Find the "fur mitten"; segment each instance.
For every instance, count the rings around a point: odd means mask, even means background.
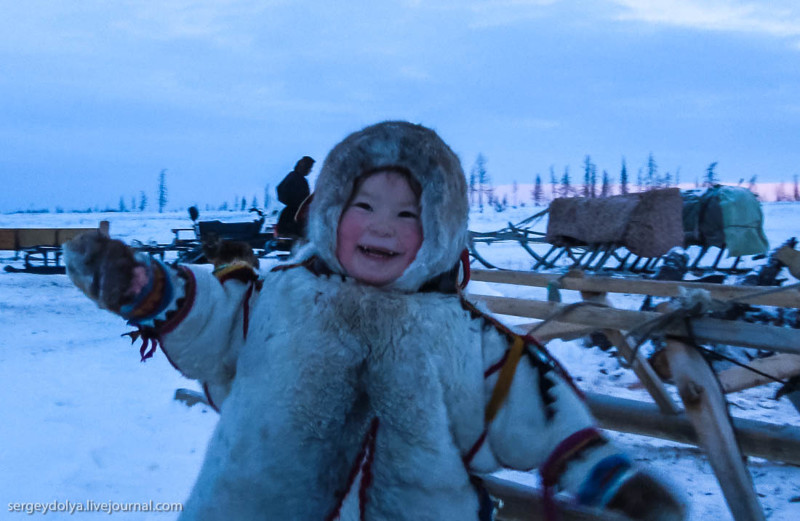
[[[672,490],[655,478],[642,471],[639,471],[621,484],[618,490],[606,506],[610,509],[620,511],[632,519],[646,521],[680,521],[686,519],[684,505]]]
[[[103,308],[119,314],[122,306],[133,301],[146,280],[142,281],[141,277],[146,277],[146,269],[135,259],[133,250],[120,240],[113,240],[102,229],[81,234],[65,244],[63,250],[67,273],[72,282],[91,299]]]

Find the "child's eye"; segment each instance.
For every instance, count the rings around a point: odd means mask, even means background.
[[[371,205],[365,202],[356,202],[351,206],[358,208],[369,211],[373,210],[372,209]]]
[[[414,212],[410,211],[403,211],[398,214],[400,218],[414,218],[414,219],[418,218],[418,214]]]

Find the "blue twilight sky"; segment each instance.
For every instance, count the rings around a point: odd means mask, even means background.
[[[219,203],[243,196],[263,198],[266,184],[273,187],[303,154],[316,157],[318,169],[327,150],[348,133],[382,119],[404,119],[434,127],[460,156],[467,172],[482,152],[494,183],[531,183],[538,172],[546,182],[551,164],[559,175],[568,165],[574,180],[581,181],[584,156],[617,178],[623,156],[633,179],[652,151],[661,173],[678,174],[682,182],[694,182],[714,160],[721,180],[734,183],[757,174],[759,181],[790,181],[800,170],[800,5],[794,0],[600,0],[590,1],[550,0],[81,0],[0,0],[0,211],[60,206],[64,208],[113,207],[143,191],[154,201],[159,171],[166,168],[170,208]]]

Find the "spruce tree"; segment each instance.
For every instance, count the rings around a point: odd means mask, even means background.
[[[478,203],[480,210],[483,211],[483,193],[486,192],[488,199],[487,204],[491,204],[492,190],[490,177],[486,169],[486,159],[481,152],[479,153],[476,159],[473,169],[477,179]]]
[[[655,188],[658,186],[657,169],[657,165],[654,159],[653,153],[651,152],[648,157],[647,168],[647,175],[646,182],[648,191]]]
[[[705,176],[704,185],[708,187],[711,187],[718,183],[718,179],[716,175],[715,170],[717,162],[712,162],[707,168]]]
[[[587,198],[590,197],[591,172],[592,166],[591,160],[589,155],[586,155],[584,161],[584,176],[583,193],[583,197]]]
[[[564,172],[561,179],[561,197],[569,197],[573,190],[571,185],[571,181],[569,171],[569,166],[565,166]]]
[[[162,169],[159,175],[158,198],[158,212],[162,214],[167,202],[166,172],[166,169]]]
[[[758,194],[757,187],[757,175],[753,175],[750,179],[748,185],[748,190],[757,195]]]
[[[628,189],[628,182],[629,184],[628,176],[625,159],[624,160],[624,156],[622,160],[622,165],[620,175],[620,194],[627,194],[629,190]]]
[[[470,171],[468,192],[469,196],[468,197],[469,205],[472,206],[475,204],[476,194],[476,184],[477,178],[475,169],[474,165]]]
[[[543,189],[542,185],[541,176],[537,173],[532,194],[533,201],[535,206],[540,206],[543,201]]]
[[[600,197],[607,197],[612,195],[611,190],[611,182],[610,177],[607,171],[603,169],[602,179],[601,192]]]
[[[785,185],[785,184],[782,180],[778,185],[776,189],[776,194],[775,201],[780,202],[787,200]]]

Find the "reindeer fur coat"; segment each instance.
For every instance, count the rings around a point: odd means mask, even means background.
[[[464,175],[457,157],[432,130],[400,121],[376,124],[348,137],[330,152],[320,174],[310,212],[307,244],[290,264],[261,274],[241,265],[212,272],[196,265],[167,270],[174,287],[173,301],[154,325],[166,355],[185,376],[201,381],[220,416],[199,476],[181,518],[185,520],[269,520],[292,521],[349,520],[478,521],[479,495],[469,476],[503,468],[532,469],[542,464],[563,439],[593,423],[583,404],[549,359],[529,344],[498,413],[489,421],[485,412],[514,335],[464,301],[457,292],[423,290],[429,281],[452,271],[466,245],[468,208]],[[391,286],[379,288],[361,284],[346,276],[335,255],[336,226],[358,175],[386,167],[407,170],[422,185],[421,210],[424,241],[413,263]],[[585,451],[560,474],[560,487],[576,493],[594,463],[616,451],[604,441]]]

